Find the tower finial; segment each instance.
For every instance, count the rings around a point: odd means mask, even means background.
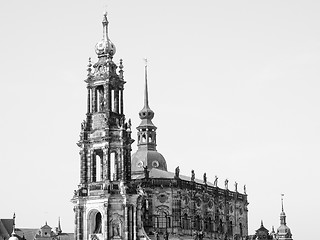
[[[103,15],[103,22],[102,20],[103,28],[103,39],[106,40],[108,39],[108,22],[109,24],[107,17],[107,11],[105,11]]]
[[[281,194],[281,200],[282,208],[282,212],[284,212],[283,201],[284,194]]]

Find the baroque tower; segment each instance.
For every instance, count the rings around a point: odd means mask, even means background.
[[[78,145],[80,148],[80,184],[74,194],[72,201],[74,203],[75,219],[75,239],[79,240],[132,239],[136,231],[135,226],[134,215],[138,195],[134,193],[128,195],[128,186],[131,179],[131,145],[133,141],[131,137],[131,123],[125,121],[123,97],[124,87],[123,65],[121,59],[118,67],[113,61],[113,57],[116,52],[115,46],[110,40],[108,34],[108,24],[107,15],[104,14],[102,23],[103,27],[103,39],[96,44],[95,49],[98,59],[98,61],[92,65],[90,58],[89,60],[87,77],[85,81],[87,84],[87,108],[86,119],[81,125],[80,139]],[[134,205],[129,203],[134,201]]]

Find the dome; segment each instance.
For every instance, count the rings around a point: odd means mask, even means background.
[[[107,54],[114,55],[116,51],[115,45],[109,40],[111,39],[103,39],[96,44],[95,49],[96,53],[99,55]]]
[[[146,166],[149,168],[147,169],[156,168],[162,170],[167,171],[167,166],[165,158],[163,157],[161,153],[160,153],[155,150],[142,149],[138,149],[137,152],[132,155],[131,168],[133,174],[138,173],[143,173],[144,169],[142,168]]]
[[[278,236],[291,237],[292,235],[291,236],[291,231],[289,227],[285,225],[281,225],[277,230],[277,234]]]

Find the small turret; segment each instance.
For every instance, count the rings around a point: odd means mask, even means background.
[[[283,202],[283,195],[284,197],[283,193],[281,199],[282,210],[280,214],[280,226],[277,230],[277,238],[280,240],[292,240],[292,236],[290,228],[286,225],[286,215],[284,211]]]
[[[165,160],[163,156],[157,151],[156,146],[157,146],[156,141],[156,131],[157,127],[153,124],[152,120],[154,116],[154,113],[149,106],[148,92],[147,71],[147,62],[146,60],[145,71],[145,82],[144,101],[144,105],[143,109],[139,112],[139,116],[141,120],[141,124],[137,127],[138,133],[138,148],[137,152],[132,155],[132,163],[131,167],[133,175],[141,174],[144,172],[142,168],[146,167],[149,169],[156,168],[162,170],[167,171],[167,165]]]

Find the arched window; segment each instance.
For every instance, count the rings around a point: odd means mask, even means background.
[[[240,235],[242,238],[243,234],[243,230],[242,223],[239,223]]]
[[[209,217],[208,220],[208,230],[209,232],[213,232],[213,222],[211,217]]]
[[[201,230],[201,220],[199,215],[197,215],[195,219],[195,229],[199,231]]]
[[[182,224],[182,228],[188,230],[190,228],[189,223],[189,221],[187,213],[186,212],[183,216]]]
[[[219,221],[219,232],[222,233],[224,232],[223,227],[223,223],[221,218]]]
[[[95,220],[94,229],[93,233],[97,234],[98,232],[98,234],[101,233],[102,225],[102,219],[101,214],[99,211],[97,214],[96,212]]]
[[[231,220],[229,223],[229,231],[228,231],[230,235],[233,235],[233,225],[231,224],[233,224]]]

